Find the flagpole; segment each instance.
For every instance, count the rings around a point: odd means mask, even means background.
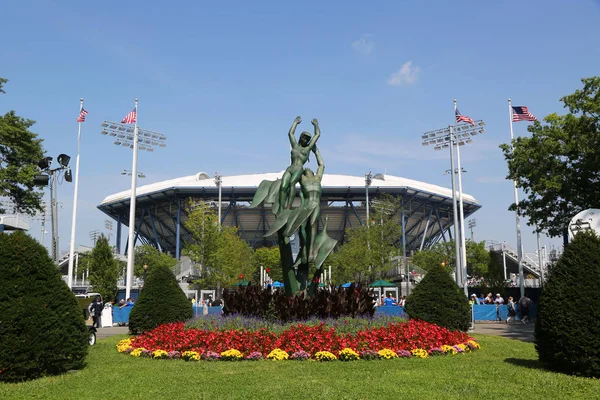
[[[459,212],[461,257],[461,268],[463,283],[462,281],[465,294],[468,298],[467,268],[466,245],[464,221],[463,193],[462,186],[462,171],[460,157],[460,146],[457,140],[456,150],[457,156],[457,170],[458,180],[459,202]],[[456,99],[454,99],[455,131],[456,132],[457,123],[456,119],[457,103]]]
[[[449,144],[451,164],[452,191],[453,213],[454,230],[455,250],[456,254],[455,271],[455,277],[457,285],[461,286],[462,282],[462,266],[461,262],[460,249],[458,239],[458,219],[456,199],[456,187],[454,157],[453,142],[454,138],[453,127],[450,125]]]
[[[138,99],[135,99],[135,117],[133,149],[132,175],[129,222],[128,237],[128,251],[126,277],[126,298],[131,298],[131,290],[133,278],[134,266],[134,243],[135,223],[136,201],[137,166],[138,152],[138,125],[137,121]]]
[[[518,203],[519,205],[518,195],[517,184],[515,180],[513,180],[514,195],[514,199],[516,207],[515,213],[516,219],[517,241],[517,254],[518,268],[520,287],[520,297],[524,297],[524,277],[522,260],[523,256],[523,250],[521,236],[520,219],[519,214],[519,210]],[[513,123],[513,117],[511,100],[508,98],[509,117],[510,125],[511,150],[514,150],[513,143],[514,138]]]
[[[73,285],[74,254],[75,245],[77,208],[78,198],[79,171],[80,167],[80,154],[81,134],[82,120],[78,124],[78,133],[77,152],[76,163],[75,178],[74,191],[73,204],[72,223],[70,247],[69,258],[67,283],[69,288],[72,289]],[[80,116],[83,109],[83,98],[80,98]]]

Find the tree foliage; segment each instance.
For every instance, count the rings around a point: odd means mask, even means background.
[[[32,215],[37,211],[43,210],[42,200],[43,192],[33,184],[34,177],[38,172],[37,164],[44,155],[41,139],[28,129],[36,122],[16,115],[15,111],[9,111],[4,116],[0,116],[0,195],[8,198],[14,203],[15,211]],[[2,86],[8,80],[0,78],[0,93],[4,93]],[[6,212],[6,207],[0,204],[0,214]]]
[[[540,297],[535,329],[535,341],[540,361],[552,369],[574,374],[600,378],[600,319],[598,315],[600,300],[596,294],[600,283],[600,238],[591,231],[585,231],[576,234],[573,240],[565,249],[564,253],[550,272],[548,280],[544,286]]]
[[[46,249],[29,236],[21,232],[16,232],[11,234],[0,234],[0,372],[0,381],[12,382],[33,379],[46,375],[54,375],[83,367],[88,348],[88,332],[80,309],[74,295],[62,279],[58,270],[48,255]]]
[[[598,206],[598,193],[600,189],[600,145],[600,77],[582,79],[583,88],[560,99],[569,111],[567,115],[550,114],[544,118],[545,125],[537,121],[527,128],[532,137],[519,137],[510,145],[504,143],[501,147],[508,164],[509,172],[507,178],[516,181],[518,187],[522,188],[526,196],[518,205],[519,214],[528,217],[531,224],[535,224],[540,231],[547,231],[550,236],[562,235],[572,217],[581,211]],[[510,210],[518,209],[516,205],[512,203]]]
[[[223,227],[219,228],[216,214],[204,202],[190,210],[185,226],[192,235],[192,241],[186,245],[185,252],[192,261],[201,264],[201,278],[193,282],[203,288],[210,287],[227,287],[239,281],[240,274],[245,278],[250,278],[255,267],[253,260],[253,251],[248,245],[238,234],[237,227]]]
[[[471,310],[468,301],[461,288],[458,287],[446,269],[439,265],[432,266],[425,276],[406,299],[405,310],[411,319],[417,319],[426,321],[444,327],[454,330],[466,331],[469,328],[471,319]]]
[[[372,281],[380,278],[388,271],[394,267],[392,257],[400,255],[400,239],[402,234],[399,216],[401,209],[401,204],[399,200],[389,195],[383,195],[373,202],[370,225],[347,229],[346,234],[347,242],[339,247],[326,263],[335,267],[334,274],[335,283],[344,283],[350,281]]]
[[[96,242],[96,244],[91,253],[89,261],[90,275],[90,283],[94,290],[102,295],[105,302],[115,299],[118,291],[117,282],[120,271],[120,266],[119,261],[115,260],[113,251],[109,244],[108,239],[102,234]]]
[[[428,270],[433,267],[442,265],[446,270],[450,272],[455,270],[455,264],[456,256],[454,239],[447,242],[440,242],[428,249],[416,252],[412,257],[412,263],[417,266],[423,269]],[[467,274],[470,276],[484,276],[487,274],[490,257],[489,253],[485,248],[485,242],[478,242],[467,240],[466,243],[467,267]]]
[[[183,291],[180,287],[171,269],[165,265],[149,266],[147,279],[134,307],[131,312],[129,319],[129,329],[131,334],[138,334],[153,329],[162,324],[176,322],[185,321],[193,316],[192,305]]]
[[[177,259],[168,254],[160,252],[157,248],[151,245],[144,245],[135,247],[135,253],[134,276],[141,278],[144,276],[144,270],[143,266],[146,264],[150,269],[150,266],[164,266],[173,271],[177,263]]]
[[[283,276],[280,264],[280,251],[278,246],[273,247],[265,247],[259,248],[254,251],[254,266],[255,270],[252,274],[252,280],[256,283],[260,283],[260,266],[262,266],[269,269],[268,273],[273,281],[283,281]]]

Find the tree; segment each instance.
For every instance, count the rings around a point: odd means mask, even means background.
[[[431,267],[425,276],[406,299],[405,309],[410,318],[422,320],[450,329],[455,330],[465,331],[469,328],[471,319],[471,308],[466,297],[461,288],[458,287],[446,269],[440,265],[436,265]]]
[[[443,265],[447,271],[454,271],[456,255],[455,250],[455,243],[453,239],[448,242],[441,242],[436,244],[429,249],[416,252],[412,257],[412,263],[421,268],[427,270],[434,266]],[[485,276],[488,270],[488,266],[490,258],[490,254],[485,248],[485,242],[478,242],[467,240],[466,243],[467,267],[467,274],[470,276]]]
[[[92,251],[89,262],[90,272],[90,283],[97,292],[101,294],[105,302],[115,299],[118,291],[117,285],[120,269],[119,263],[114,257],[113,251],[109,244],[108,239],[102,234],[97,241],[95,246]]]
[[[344,245],[338,247],[337,252],[331,256],[327,263],[335,266],[335,280],[339,283],[356,280],[360,281],[367,279],[372,281],[380,278],[394,266],[392,257],[399,255],[402,231],[398,216],[401,211],[401,204],[399,200],[391,196],[385,194],[376,199],[373,203],[370,225],[355,228],[351,228],[346,231],[347,241]]]
[[[515,180],[518,187],[522,188],[526,196],[518,205],[512,204],[510,210],[518,210],[520,215],[528,217],[530,225],[537,225],[538,231],[545,231],[551,236],[563,235],[571,218],[581,211],[598,206],[598,193],[600,189],[600,154],[597,150],[600,146],[600,77],[582,79],[584,88],[560,99],[569,110],[569,114],[560,116],[554,112],[544,118],[546,124],[542,125],[538,120],[528,127],[531,137],[520,137],[513,141],[512,146],[508,144],[501,145],[509,170],[507,179]]]
[[[62,279],[56,266],[49,257],[46,249],[31,237],[21,232],[15,232],[11,234],[0,234],[0,322],[0,381],[13,382],[34,379],[46,375],[54,375],[83,367],[88,348],[88,331],[81,311],[73,293]]]
[[[34,186],[34,177],[38,172],[37,164],[44,156],[42,141],[37,135],[28,129],[36,122],[16,115],[15,111],[9,111],[4,116],[0,116],[0,195],[8,198],[14,203],[15,211],[32,215],[43,210],[42,200],[43,192]],[[2,87],[8,81],[0,77],[0,93],[5,93]],[[5,206],[0,203],[0,214],[6,212]]]
[[[143,245],[135,248],[135,253],[134,276],[141,278],[144,276],[144,265],[153,266],[164,266],[173,271],[178,262],[175,258],[168,254],[160,252],[157,248],[151,245]]]
[[[207,204],[202,202],[198,204],[190,205],[188,212],[188,218],[185,224],[186,229],[190,232],[192,237],[189,243],[185,243],[184,254],[189,256],[192,261],[200,264],[202,268],[207,265],[210,255],[216,251],[218,245],[217,238],[219,233],[217,217]]]
[[[600,238],[592,231],[583,231],[576,234],[573,240],[566,248],[559,260],[551,271],[547,282],[544,286],[540,297],[535,329],[535,343],[540,361],[550,368],[572,374],[600,378],[600,319],[598,315],[600,300],[595,294],[600,286]]]
[[[138,334],[155,328],[163,324],[184,321],[192,318],[193,314],[192,305],[183,291],[180,287],[172,271],[166,265],[149,266],[147,280],[131,312],[129,319],[129,329],[131,334]]]
[[[273,281],[282,281],[283,279],[282,271],[280,267],[280,254],[279,247],[276,246],[272,247],[264,247],[256,249],[254,253],[254,267],[255,269],[252,275],[254,282],[260,283],[260,266],[262,266],[269,269],[268,273]]]

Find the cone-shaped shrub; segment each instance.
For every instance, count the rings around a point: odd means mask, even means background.
[[[174,275],[168,267],[164,266],[150,266],[147,278],[142,290],[131,312],[129,319],[129,329],[131,334],[138,334],[155,328],[162,324],[173,322],[185,321],[193,316],[192,305],[179,285]]]
[[[59,271],[48,255],[46,249],[29,236],[20,232],[10,234],[0,233],[0,381],[12,382],[38,378],[44,375],[52,375],[83,367],[88,348],[88,331],[81,311],[74,295],[62,279]]]
[[[411,319],[417,319],[432,323],[453,330],[465,331],[469,329],[471,318],[471,312],[468,300],[464,293],[456,284],[449,274],[440,265],[430,269],[430,270],[407,298],[405,306],[405,311]]]
[[[591,377],[600,377],[600,298],[597,293],[600,286],[600,238],[590,231],[577,233],[572,242],[566,246],[564,253],[552,269],[548,279],[543,287],[539,302],[535,328],[535,341],[540,361],[549,368],[568,373]]]

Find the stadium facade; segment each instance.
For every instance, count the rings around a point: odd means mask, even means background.
[[[453,220],[452,190],[438,186],[400,177],[379,174],[374,176],[368,189],[364,177],[332,174],[325,174],[322,181],[321,225],[324,218],[328,217],[328,234],[343,243],[345,229],[366,224],[366,194],[367,190],[370,204],[382,194],[386,193],[396,197],[402,202],[402,212],[398,214],[399,224],[404,220],[405,228],[399,241],[405,241],[407,252],[427,248],[439,241],[450,239]],[[194,175],[168,180],[138,187],[136,193],[135,243],[150,244],[179,258],[184,245],[192,237],[185,227],[189,205],[207,201],[216,212],[218,205],[219,188],[214,178],[201,172]],[[236,226],[241,236],[254,248],[276,244],[276,235],[264,237],[275,218],[268,207],[248,208],[249,204],[261,180],[274,180],[282,176],[283,171],[278,173],[250,174],[221,177],[221,221],[223,225]],[[107,196],[97,208],[116,221],[116,251],[121,252],[121,227],[128,224],[131,192],[127,190]],[[482,206],[471,196],[463,194],[465,220]]]

